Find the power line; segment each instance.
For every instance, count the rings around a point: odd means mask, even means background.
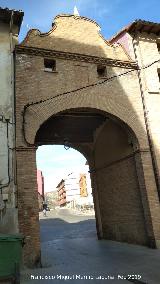
[[[41,100],[34,102],[29,103],[24,106],[24,109],[36,104],[44,103],[45,102],[61,96],[69,94],[86,89],[91,87],[95,87],[96,86],[101,85],[109,81],[113,81],[112,80],[126,75],[134,71],[142,70],[146,69],[150,67],[154,64],[160,62],[160,58],[159,60],[157,60],[143,67],[139,68],[139,67],[136,69],[131,69],[120,74],[112,76],[103,80],[103,81],[87,85],[76,89],[61,93],[49,98],[42,100]]]
[[[27,109],[31,106],[47,102],[48,101],[49,101],[62,96],[71,94],[79,91],[93,87],[95,87],[104,84],[113,80],[119,78],[123,76],[125,76],[134,71],[140,71],[146,69],[159,62],[160,62],[160,59],[159,59],[157,60],[156,60],[147,65],[141,67],[137,66],[139,67],[136,69],[131,69],[122,73],[118,74],[119,75],[114,75],[110,77],[105,79],[102,81],[91,84],[89,84],[85,86],[72,90],[58,94],[52,97],[42,100],[41,100],[34,102],[29,103],[25,105],[22,114],[23,112],[23,117],[22,128],[24,139],[27,144],[31,146],[34,146],[34,144],[30,144],[26,139],[25,134],[25,126],[24,128],[25,122],[25,116]]]

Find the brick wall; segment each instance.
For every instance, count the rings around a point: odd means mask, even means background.
[[[38,265],[40,264],[40,246],[39,223],[39,216],[38,195],[36,175],[37,172],[36,167],[36,149],[34,148],[32,149],[17,149],[17,173],[18,195],[18,205],[19,225],[19,229],[23,236],[25,236],[25,243],[23,252],[24,262],[27,266]]]
[[[104,238],[132,243],[144,244],[148,244],[146,229],[140,191],[136,171],[133,147],[128,138],[123,128],[117,125],[112,121],[107,121],[106,124],[101,131],[97,139],[95,147],[96,151],[95,150],[96,172],[100,203],[102,223],[103,233]]]
[[[91,109],[108,117],[109,122],[103,129],[97,129],[92,144],[77,144],[72,146],[81,151],[89,158],[90,168],[97,169],[91,173],[94,200],[95,204],[98,236],[116,240],[149,245],[158,246],[160,235],[159,229],[160,211],[158,198],[145,125],[139,83],[136,70],[120,77],[118,75],[129,70],[123,64],[121,67],[105,63],[107,67],[107,76],[117,76],[115,79],[103,84],[58,96],[59,94],[91,84],[100,82],[104,80],[97,75],[97,61],[91,57],[83,58],[79,55],[71,56],[68,52],[62,55],[49,53],[50,58],[56,60],[56,72],[48,72],[44,71],[44,58],[48,49],[52,50],[79,52],[94,56],[103,56],[107,60],[109,56],[121,60],[129,60],[129,58],[121,48],[117,50],[103,40],[98,33],[95,23],[79,18],[79,19],[63,17],[57,21],[58,28],[43,36],[36,31],[30,32],[23,44],[28,47],[30,51],[20,46],[16,53],[16,144],[18,149],[17,154],[18,194],[19,204],[19,228],[28,237],[25,249],[26,264],[34,264],[39,260],[40,252],[38,216],[38,206],[35,206],[37,197],[36,184],[35,152],[32,145],[27,144],[25,139],[31,144],[35,145],[35,137],[38,130],[45,121],[60,112],[72,109]],[[24,121],[23,116],[24,105],[45,99],[48,101],[27,107]],[[122,161],[103,170],[97,170],[107,164],[120,159]],[[65,38],[69,31],[75,38]],[[88,43],[88,29],[92,34],[90,38],[90,43]],[[135,156],[134,153],[139,153],[139,157]],[[129,155],[128,159],[121,159]]]

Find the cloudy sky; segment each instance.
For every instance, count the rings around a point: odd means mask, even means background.
[[[73,14],[74,5],[76,5],[81,16],[86,16],[96,21],[101,27],[101,31],[104,37],[108,39],[114,34],[127,25],[136,19],[142,19],[156,22],[160,21],[159,13],[160,9],[160,0],[86,0],[0,0],[0,6],[24,11],[24,19],[19,38],[20,42],[25,36],[27,31],[31,28],[37,28],[43,32],[50,30],[52,21],[57,14],[66,13]],[[83,166],[85,162],[85,158],[78,152],[72,149],[66,151],[63,146],[41,146],[37,151],[37,162],[38,168],[42,170],[45,177],[45,191],[53,190],[61,178],[67,174]]]
[[[64,146],[54,146],[50,145],[48,146],[41,146],[38,148],[36,158],[37,156],[37,165],[38,169],[42,170],[45,180],[45,191],[50,191],[55,189],[57,185],[60,181],[63,178],[68,174],[72,172],[76,172],[83,171],[85,164],[86,160],[82,154],[81,154],[77,151],[73,149],[71,149],[65,150]]]

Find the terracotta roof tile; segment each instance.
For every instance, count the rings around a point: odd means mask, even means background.
[[[112,43],[114,40],[122,34],[126,32],[130,33],[141,32],[153,33],[159,35],[160,35],[160,23],[156,23],[139,19],[137,20],[136,20],[130,24],[126,26],[112,37],[109,41]]]

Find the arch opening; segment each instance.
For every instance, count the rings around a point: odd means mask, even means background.
[[[138,142],[132,130],[123,122],[109,114],[106,114],[98,110],[85,108],[79,109],[71,109],[58,113],[50,118],[41,125],[35,136],[35,143],[37,146],[51,144],[58,145],[63,144],[67,147],[72,147],[78,150],[87,158],[90,169],[93,193],[96,216],[97,232],[99,239],[107,239],[131,243],[146,245],[148,244],[148,240],[142,202],[137,170],[136,163],[135,154],[138,147]]]
[[[88,171],[88,162],[84,156],[74,149],[70,148],[65,149],[63,145],[46,145],[38,147],[36,153],[37,175],[38,191],[40,235],[41,244],[42,262],[43,264],[47,262],[51,263],[55,252],[47,250],[49,241],[56,242],[61,239],[67,241],[67,239],[88,238],[96,238],[96,230],[94,206],[90,179],[90,175]],[[58,255],[57,260],[58,262],[59,256]]]

